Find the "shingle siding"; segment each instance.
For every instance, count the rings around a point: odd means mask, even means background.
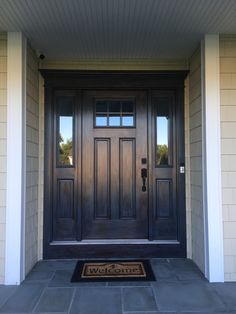
[[[0,33],[0,284],[4,283],[5,263],[5,228],[6,220],[5,222],[6,212],[6,183],[7,161],[7,33]]]
[[[189,143],[190,175],[190,195],[191,217],[191,230],[192,252],[192,259],[204,273],[205,269],[204,236],[203,204],[202,177],[202,110],[201,87],[201,52],[199,47],[190,59],[189,89]]]
[[[222,36],[220,40],[220,81],[221,113],[221,149],[222,183],[223,223],[224,241],[224,252],[225,274],[225,281],[236,281],[236,200],[236,123],[236,36]]]
[[[28,43],[27,50],[27,63],[26,86],[26,215],[25,230],[26,234],[25,247],[25,269],[26,275],[38,260],[38,193],[39,173],[38,175],[39,167],[39,93],[38,70],[38,63],[36,55],[34,51]]]

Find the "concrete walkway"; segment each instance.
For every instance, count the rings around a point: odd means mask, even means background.
[[[142,314],[173,313],[236,313],[236,283],[210,284],[204,279],[201,273],[198,269],[190,260],[184,259],[152,259],[151,261],[157,281],[155,282],[81,283],[70,283],[70,279],[76,263],[74,260],[68,261],[42,261],[37,264],[23,283],[19,286],[0,286],[0,313],[48,313],[91,314]]]

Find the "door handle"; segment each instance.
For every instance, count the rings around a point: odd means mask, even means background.
[[[146,187],[147,171],[147,170],[146,168],[142,168],[141,171],[142,185],[142,191],[145,192],[146,192],[147,188]]]

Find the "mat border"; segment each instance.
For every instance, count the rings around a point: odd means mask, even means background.
[[[117,259],[115,260],[79,260],[76,265],[73,274],[71,278],[71,282],[75,283],[78,282],[117,282],[126,281],[124,282],[131,281],[156,281],[156,280],[151,264],[149,260],[139,259]],[[100,278],[102,277],[92,278],[83,278],[81,277],[84,263],[107,263],[111,262],[111,263],[132,262],[142,262],[147,276],[145,277],[106,277]]]

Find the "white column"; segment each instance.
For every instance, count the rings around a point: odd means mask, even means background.
[[[7,182],[6,227],[5,269],[5,284],[19,284],[24,279],[25,273],[25,213],[25,174],[26,152],[26,92],[26,40],[22,34],[17,32],[8,32],[8,38],[7,61]]]
[[[220,127],[220,73],[219,66],[220,62],[219,57],[219,35],[206,35],[202,43],[202,91],[203,129],[203,184],[205,237],[205,264],[206,276],[210,282],[224,282],[224,267],[223,244],[223,231],[222,208],[221,170],[221,149],[220,144],[221,140]]]

